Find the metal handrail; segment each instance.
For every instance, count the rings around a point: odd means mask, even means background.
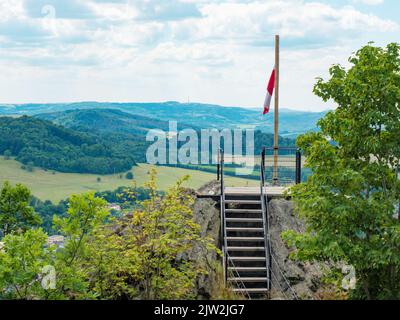
[[[295,147],[276,147],[278,148],[274,147],[266,147],[266,150],[280,150],[293,151],[298,149]]]
[[[274,183],[277,184],[280,182],[286,183],[289,182],[297,184],[300,184],[302,179],[302,156],[300,148],[290,147],[280,147],[276,148],[272,147],[264,147],[263,151],[265,150],[266,155],[268,150],[268,152],[274,152],[278,151],[278,171],[286,170],[287,169],[294,170],[294,177],[290,178],[286,177],[278,176]],[[280,154],[279,151],[284,152],[292,152],[289,154]],[[275,164],[271,164],[272,168]],[[286,156],[291,156],[287,159]],[[291,164],[291,166],[287,165]]]
[[[231,274],[234,278],[238,278],[240,281],[235,280],[235,282],[238,286],[239,287],[243,289],[246,289],[246,287],[244,283],[241,279],[239,272],[236,271],[236,277],[235,275],[232,271]],[[234,270],[236,270],[236,266],[233,261],[230,257],[229,253],[227,251],[227,257],[229,262],[230,260],[230,263]],[[246,298],[250,300],[251,300],[251,296],[249,294],[247,290],[246,293]]]
[[[260,174],[260,189],[261,201],[263,220],[263,226],[265,235],[264,240],[265,251],[266,259],[267,281],[267,289],[271,291],[271,251],[269,233],[269,225],[268,202],[265,193],[265,162],[266,148],[264,147],[261,155]]]
[[[220,238],[223,256],[223,261],[224,283],[226,287],[228,275],[227,269],[228,271],[227,254],[227,235],[225,225],[225,196],[224,173],[224,151],[221,149],[219,149],[219,158],[220,162],[219,173],[221,189],[221,196],[220,200],[221,210],[221,238]]]
[[[281,276],[287,286],[290,290],[294,300],[299,300],[299,298],[295,291],[291,285],[289,281],[284,274],[277,260],[274,256],[275,255],[271,254],[271,257],[273,261],[274,261]],[[282,288],[276,275],[275,276],[275,277],[279,286],[281,287],[282,292],[286,295],[284,292],[284,289]],[[272,275],[274,275],[273,272]]]
[[[296,184],[300,184],[301,183],[302,159],[301,151],[302,150],[298,149],[296,151],[296,175],[295,182]]]
[[[220,165],[221,149],[218,149],[217,167],[217,181],[220,181],[220,175],[221,177],[220,172],[221,167]]]

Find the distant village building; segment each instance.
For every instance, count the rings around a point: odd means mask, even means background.
[[[47,241],[47,245],[50,246],[54,245],[58,247],[59,248],[63,248],[64,246],[65,241],[65,237],[60,235],[56,235],[48,237]]]
[[[110,210],[121,211],[122,209],[120,205],[116,204],[110,204],[106,207]]]
[[[47,243],[46,241],[47,246],[51,246],[54,245],[58,247],[59,248],[63,248],[64,246],[65,241],[65,237],[60,235],[55,235],[53,236],[49,236],[47,239]],[[4,242],[0,242],[0,251],[4,250],[5,244]]]

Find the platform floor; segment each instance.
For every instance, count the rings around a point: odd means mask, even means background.
[[[225,190],[225,195],[260,195],[261,191],[260,187],[226,187]],[[285,191],[289,188],[286,187],[264,187],[264,193],[269,196],[272,197],[280,197],[284,196]]]

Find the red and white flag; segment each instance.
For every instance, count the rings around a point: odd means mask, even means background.
[[[271,102],[273,94],[275,87],[275,67],[274,70],[272,72],[268,85],[267,89],[267,93],[264,104],[264,108],[263,115],[269,113],[270,109]]]

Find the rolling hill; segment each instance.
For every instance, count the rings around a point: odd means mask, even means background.
[[[138,162],[146,163],[146,150],[150,143],[146,142],[145,135],[149,129],[169,130],[169,123],[112,109],[85,109],[81,110],[70,110],[54,113],[40,114],[33,117],[26,116],[18,117],[0,117],[0,154],[8,154],[24,164],[62,172],[107,174],[127,171]],[[256,131],[254,144],[256,154],[260,153],[263,146],[273,146],[273,134]],[[280,146],[292,147],[296,144],[293,139],[280,137]],[[243,151],[247,150],[246,145],[247,138],[243,137]],[[187,142],[182,141],[178,143],[178,148]],[[200,128],[191,128],[196,130],[200,138]],[[178,129],[189,128],[185,125],[181,125]],[[201,153],[201,147],[199,143],[197,152]]]
[[[57,104],[28,104],[0,105],[0,115],[33,115],[58,112],[77,109],[83,110],[88,109],[110,109],[119,110],[128,113],[162,121],[174,120],[179,122],[183,122],[188,125],[200,128],[238,128],[255,127],[265,132],[273,133],[273,113],[263,117],[261,115],[261,109],[254,109],[235,107],[223,107],[218,105],[194,103],[184,104],[172,101],[161,103],[110,103],[88,102]],[[310,130],[317,130],[316,122],[326,114],[326,112],[319,113],[294,111],[286,109],[282,109],[280,113],[280,134],[286,136],[295,136]]]
[[[0,117],[0,153],[12,156],[25,165],[30,167],[35,166],[51,170],[63,172],[106,174],[128,171],[138,162],[143,162],[147,145],[143,138],[136,135],[100,134],[78,131],[54,124],[48,121],[26,116],[16,118]]]
[[[50,121],[56,124],[72,129],[84,131],[88,130],[102,132],[106,132],[126,134],[127,133],[142,136],[147,134],[148,130],[155,129],[159,129],[166,132],[169,131],[169,122],[133,114],[127,113],[117,109],[77,109],[65,111],[41,114],[34,116],[37,118]],[[178,123],[178,130],[184,129],[192,126]]]
[[[35,117],[45,120],[51,121],[59,125],[76,130],[93,133],[98,132],[104,134],[113,134],[117,133],[121,135],[132,134],[143,136],[143,140],[149,129],[158,129],[169,132],[169,122],[131,114],[115,109],[78,109],[59,112],[42,114],[36,115]],[[267,133],[257,130],[255,133],[255,146],[256,154],[260,153],[263,146],[273,146],[273,134]],[[295,146],[295,140],[285,137],[280,137],[280,146],[291,147]],[[178,122],[178,130],[191,128],[197,131],[200,138],[200,129],[190,125],[183,124]],[[245,148],[245,138],[243,138],[243,148]],[[183,143],[179,143],[181,146]]]

